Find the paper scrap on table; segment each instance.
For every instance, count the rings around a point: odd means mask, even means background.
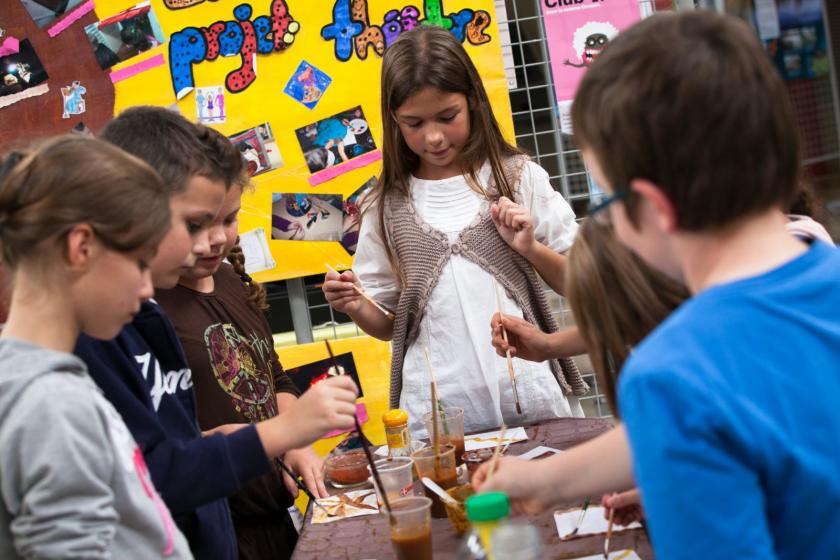
[[[366,489],[347,492],[326,498],[316,500],[325,510],[336,517],[329,517],[321,508],[313,506],[312,523],[317,524],[329,523],[343,519],[360,516],[377,514],[379,510],[375,492],[371,489]]]
[[[609,560],[641,560],[634,550],[624,549],[626,550],[615,551],[609,552],[608,556]],[[572,560],[603,560],[603,553],[589,556],[570,559]]]
[[[514,457],[519,459],[526,460],[531,460],[541,458],[546,458],[542,456],[550,456],[561,453],[561,451],[550,447],[544,446],[539,446],[521,455],[515,456]]]
[[[524,427],[517,427],[506,431],[504,438],[500,438],[502,432],[496,431],[466,436],[465,439],[465,451],[470,451],[488,448],[493,448],[499,445],[504,445],[529,440]]]
[[[587,510],[577,533],[577,537],[602,533],[606,533],[608,528],[608,522],[604,514],[605,508],[601,506],[590,506]],[[577,525],[581,510],[579,507],[575,509],[561,512],[555,512],[554,517],[558,533],[561,539],[567,538],[574,530]],[[640,523],[634,522],[627,526],[613,525],[613,533],[632,529],[641,528]]]
[[[264,228],[257,228],[240,234],[239,244],[245,257],[245,268],[248,274],[253,274],[265,270],[273,269],[276,265],[269,248],[266,233]]]

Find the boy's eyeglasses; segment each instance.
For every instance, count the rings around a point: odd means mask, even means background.
[[[629,193],[626,187],[618,188],[612,195],[593,200],[589,207],[588,216],[600,225],[611,225],[612,221],[611,217],[611,213],[607,211],[609,206],[618,201],[625,199]]]

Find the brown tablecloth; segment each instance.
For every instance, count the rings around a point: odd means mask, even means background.
[[[395,558],[390,542],[387,522],[382,515],[361,516],[328,524],[313,525],[309,522],[313,511],[310,505],[302,533],[292,560],[323,559],[344,559],[351,560],[374,559],[382,560]],[[507,455],[518,455],[540,445],[561,449],[566,449],[601,434],[613,426],[609,420],[564,418],[536,425],[525,427],[530,440],[510,445]],[[603,536],[595,535],[563,542],[558,537],[552,511],[532,517],[528,520],[538,527],[542,535],[544,547],[542,558],[574,558],[603,552]],[[448,519],[432,519],[434,556],[435,560],[454,559],[461,539],[453,531]],[[642,559],[653,559],[649,543],[642,529],[615,533],[611,539],[611,550],[619,550],[625,548],[635,549]]]

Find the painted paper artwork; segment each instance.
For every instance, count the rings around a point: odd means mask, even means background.
[[[36,53],[28,39],[24,39],[19,42],[18,52],[0,58],[0,107],[4,107],[26,98],[46,93],[49,89],[46,83],[48,75]]]
[[[349,254],[354,255],[357,247],[361,220],[361,213],[365,199],[370,193],[376,184],[376,177],[372,177],[352,194],[344,200],[344,218],[341,244]]]
[[[287,369],[286,373],[295,384],[301,393],[305,392],[310,387],[331,376],[335,375],[335,369],[332,359],[328,358],[294,368]],[[338,365],[339,370],[339,374],[343,374],[350,375],[360,391],[359,397],[363,396],[356,366],[353,358],[352,351],[347,353],[336,355],[335,360]]]
[[[640,20],[641,14],[638,0],[603,0],[595,2],[587,2],[566,6],[559,2],[547,3],[542,6],[557,102],[572,100],[578,85],[589,65],[595,60],[606,45],[612,39],[622,30]]]
[[[86,0],[21,0],[21,2],[38,27],[42,28],[49,25],[57,19],[82,4]]]
[[[322,241],[340,241],[343,227],[343,207],[341,195],[333,194],[289,193],[273,193],[272,216],[272,240]]]
[[[101,68],[108,69],[115,65],[156,47],[165,42],[165,37],[149,2],[143,2],[105,19],[85,27],[85,32]]]
[[[314,109],[328,88],[332,80],[328,75],[306,61],[302,61],[284,88],[284,92],[310,109]]]
[[[352,108],[298,129],[295,133],[310,172],[315,173],[343,163],[376,150],[376,146],[367,121],[360,106]]]
[[[226,122],[225,103],[225,89],[221,86],[215,86],[213,87],[204,87],[196,88],[195,100],[196,102],[196,115],[198,123],[207,124],[220,124]]]
[[[283,159],[272,131],[271,125],[267,122],[257,126],[229,136],[230,141],[237,146],[245,162],[247,174],[251,177],[284,166]]]

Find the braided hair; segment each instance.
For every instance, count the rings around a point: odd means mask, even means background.
[[[269,308],[266,299],[266,290],[261,284],[253,280],[249,274],[245,271],[245,256],[237,237],[237,243],[231,249],[228,255],[227,259],[246,287],[247,291],[247,301],[258,310],[263,311]]]

